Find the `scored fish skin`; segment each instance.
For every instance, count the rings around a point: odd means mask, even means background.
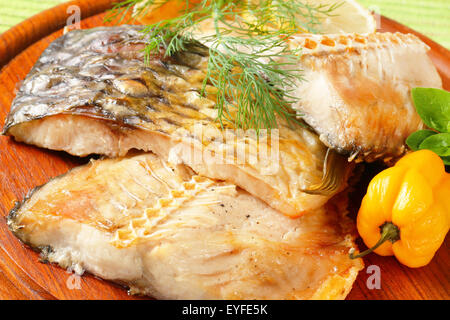
[[[323,35],[300,34],[289,39],[289,46],[296,49],[301,48],[301,66],[303,70],[304,80],[297,85],[293,94],[301,99],[293,106],[301,116],[320,136],[321,142],[359,161],[372,161],[382,158],[386,161],[400,156],[406,151],[405,140],[412,133],[425,127],[414,107],[411,96],[411,89],[415,87],[425,87],[442,88],[442,80],[428,55],[429,47],[414,35],[397,33],[376,33],[364,35],[355,34]]]
[[[425,127],[414,107],[410,92],[413,87],[425,87],[442,88],[442,81],[436,69],[427,53],[430,48],[413,34],[387,33],[353,34],[299,34],[289,37],[287,41],[289,48],[295,52],[300,50],[298,69],[302,70],[303,79],[296,82],[292,87],[286,88],[291,94],[300,100],[292,105],[301,118],[319,134],[321,142],[341,153],[349,156],[349,160],[364,161],[370,162],[379,159],[389,162],[401,156],[406,150],[405,140],[412,133]],[[194,37],[207,45],[216,32],[214,21],[207,18],[192,30]],[[224,24],[219,24],[219,29],[237,36],[235,30]],[[280,56],[276,60],[288,63],[287,68],[292,69],[292,61]],[[245,52],[252,52],[252,48],[243,46],[238,49]],[[275,48],[271,51],[275,56],[280,49]]]
[[[200,96],[207,60],[207,49],[200,45],[193,45],[188,51],[173,57],[154,56],[146,66],[143,62],[143,50],[146,40],[141,31],[143,26],[122,26],[73,31],[54,41],[42,55],[23,83],[13,103],[4,128],[4,134],[14,136],[16,140],[55,150],[63,150],[74,155],[103,154],[112,157],[125,155],[130,149],[152,151],[164,159],[186,164],[199,174],[216,179],[225,180],[237,185],[266,202],[276,209],[293,217],[300,216],[307,211],[321,206],[345,185],[328,196],[307,194],[301,191],[322,181],[323,164],[327,150],[315,134],[295,123],[288,124],[279,118],[279,156],[268,160],[251,162],[250,158],[258,154],[258,138],[247,133],[241,134],[229,123],[223,123],[232,137],[232,142],[221,143],[223,136],[214,104],[214,87],[207,85],[206,90],[213,95],[207,98]],[[227,152],[224,163],[218,163],[213,156]],[[248,153],[243,162],[235,158],[241,149]],[[198,162],[194,155],[203,154],[203,158]],[[199,126],[202,134],[195,132]],[[276,168],[268,173],[267,168]]]
[[[358,272],[362,267],[362,260],[349,260],[348,251],[356,246],[353,242],[354,226],[346,216],[344,196],[333,199],[323,207],[297,219],[290,219],[234,185],[198,176],[184,166],[173,167],[151,153],[133,155],[120,159],[97,160],[77,168],[37,189],[9,214],[8,226],[17,237],[42,253],[44,259],[79,273],[86,271],[102,278],[129,286],[131,293],[148,295],[162,299],[281,299],[344,298],[350,290]]]

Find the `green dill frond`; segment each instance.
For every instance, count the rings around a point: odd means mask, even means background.
[[[163,49],[168,57],[186,50],[190,44],[199,42],[208,46],[209,56],[202,94],[207,95],[205,89],[207,84],[217,87],[216,106],[218,110],[218,120],[223,127],[224,122],[231,122],[238,128],[249,129],[276,128],[278,116],[289,121],[295,120],[295,114],[291,109],[291,104],[299,100],[292,95],[292,89],[302,78],[298,65],[301,52],[289,48],[285,40],[300,31],[316,32],[320,17],[330,15],[341,4],[319,5],[311,5],[302,0],[247,0],[243,1],[221,0],[206,0],[198,1],[178,0],[185,3],[185,9],[176,17],[147,26],[143,31],[148,41],[145,51],[146,61]],[[154,8],[170,1],[168,0],[126,0],[114,6],[109,19],[124,18],[131,9],[136,15],[145,14],[150,7]],[[204,35],[196,31],[198,26],[205,20],[213,21],[214,34]]]
[[[275,114],[290,119],[293,114],[290,110],[290,105],[296,100],[289,93],[288,87],[293,87],[296,80],[301,80],[301,70],[298,70],[298,57],[287,50],[282,39],[275,39],[270,35],[251,38],[239,38],[231,36],[221,36],[218,41],[211,42],[209,46],[209,56],[206,80],[218,89],[218,98],[216,104],[219,120],[222,124],[222,119],[232,122],[239,128],[277,128],[277,121]],[[274,59],[274,53],[283,55],[284,63]]]

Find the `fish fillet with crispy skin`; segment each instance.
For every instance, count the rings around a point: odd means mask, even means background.
[[[405,140],[412,133],[425,127],[414,107],[411,96],[411,89],[415,87],[425,87],[442,88],[442,81],[428,54],[430,48],[414,35],[397,33],[375,33],[362,35],[353,33],[330,35],[300,34],[288,38],[288,46],[295,51],[300,50],[298,67],[302,72],[302,79],[297,81],[292,88],[284,88],[299,100],[292,105],[300,117],[320,135],[320,140],[328,146],[349,157],[350,160],[369,161],[380,159],[387,161],[402,155],[406,149]],[[196,39],[208,45],[216,31],[213,20],[209,19],[203,21],[192,31]],[[236,34],[234,30],[223,24],[219,24],[220,29]],[[239,50],[251,53],[252,48],[241,46]],[[275,58],[283,62],[285,58],[281,55]],[[218,48],[226,52],[223,46]],[[276,54],[276,47],[272,52]]]
[[[42,253],[45,259],[80,273],[86,271],[102,278],[128,286],[132,293],[143,294],[162,299],[342,299],[347,295],[362,265],[362,260],[349,260],[348,251],[356,246],[353,242],[354,225],[346,216],[344,196],[337,196],[325,205],[297,219],[290,219],[234,185],[198,176],[184,166],[173,167],[149,152],[120,159],[98,160],[77,168],[37,189],[11,212],[8,218],[8,226],[17,237]]]
[[[145,42],[138,26],[121,26],[72,31],[52,43],[45,51],[23,83],[13,103],[3,133],[14,136],[16,140],[55,150],[64,150],[74,155],[103,154],[111,157],[124,155],[131,149],[151,151],[172,162],[186,164],[199,174],[212,178],[230,181],[263,200],[276,209],[290,216],[299,216],[308,210],[320,207],[343,187],[345,178],[334,183],[334,188],[324,196],[307,194],[302,191],[321,182],[326,149],[315,134],[297,124],[288,124],[280,120],[278,133],[273,132],[272,139],[267,135],[259,138],[251,132],[241,132],[228,123],[225,133],[221,130],[213,100],[202,97],[199,93],[202,87],[207,59],[205,46],[193,46],[183,53],[170,58],[155,56],[145,66],[142,51]],[[215,87],[207,86],[207,90],[214,92]]]
[[[294,93],[301,100],[293,106],[301,116],[320,136],[321,141],[330,147],[359,160],[372,161],[381,158],[387,160],[401,156],[406,150],[405,140],[412,133],[425,127],[414,107],[411,96],[411,89],[415,87],[427,87],[442,88],[442,81],[435,67],[427,54],[429,47],[415,36],[410,34],[375,33],[367,35],[350,34],[340,35],[314,35],[306,34],[292,37],[288,44],[294,48],[302,48],[301,66],[303,70],[304,80],[296,86]]]

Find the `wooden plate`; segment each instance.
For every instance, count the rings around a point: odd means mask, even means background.
[[[123,288],[89,275],[77,277],[56,266],[39,263],[38,254],[27,248],[14,237],[7,229],[4,218],[12,207],[17,199],[22,199],[30,189],[46,182],[51,178],[66,172],[71,168],[87,160],[73,157],[61,152],[54,152],[15,142],[7,137],[0,137],[0,213],[1,217],[0,222],[0,299],[143,299],[139,297],[128,296]],[[79,0],[58,6],[33,17],[10,30],[0,36],[0,66],[5,65],[0,73],[0,117],[2,124],[8,112],[16,90],[42,52],[51,42],[62,34],[61,28],[66,24],[68,6],[76,4],[81,8],[83,20],[81,24],[82,28],[89,28],[103,25],[104,11],[110,7],[112,0]],[[449,299],[450,286],[449,281],[449,241],[446,241],[428,266],[418,269],[410,269],[401,265],[393,258],[387,258],[371,255],[365,259],[366,266],[375,265],[381,268],[381,289],[368,289],[366,282],[369,276],[365,270],[361,271],[348,299]],[[419,35],[432,48],[431,55],[444,81],[446,89],[450,90],[450,52],[427,38]],[[382,18],[383,31],[414,32],[409,29],[389,19]],[[360,206],[356,200],[355,207]]]

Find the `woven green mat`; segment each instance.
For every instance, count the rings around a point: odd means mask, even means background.
[[[446,47],[450,49],[450,0],[359,0],[359,2],[374,11],[404,24],[424,34]]]
[[[419,31],[450,49],[450,0],[358,0],[364,5],[381,14],[394,19]],[[6,30],[12,26],[41,11],[65,1],[61,0],[0,0],[0,33]]]
[[[65,1],[62,0],[0,0],[0,33],[4,31],[26,19],[39,12],[57,5]]]

